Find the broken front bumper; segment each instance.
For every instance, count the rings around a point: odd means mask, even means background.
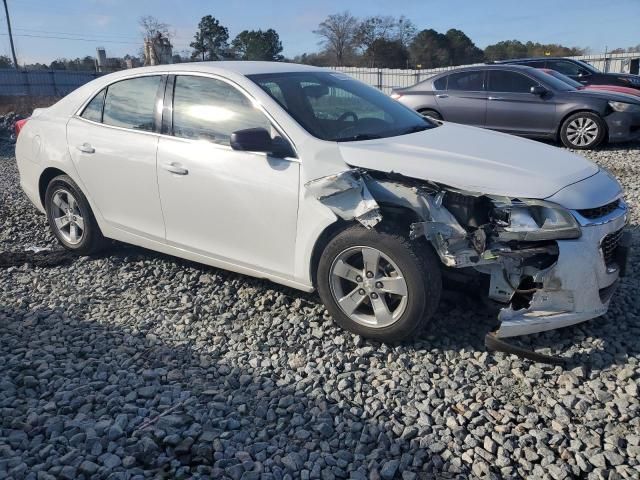
[[[622,232],[627,220],[627,206],[620,200],[619,208],[609,214],[596,220],[588,220],[576,212],[572,212],[581,224],[582,236],[576,240],[557,240],[559,254],[557,262],[548,269],[540,271],[534,280],[543,286],[533,294],[529,307],[525,309],[515,310],[511,307],[502,309],[498,317],[502,324],[497,332],[497,337],[509,337],[545,331],[575,324],[603,315],[607,311],[610,300],[615,290],[621,273],[625,270],[628,253],[628,233]]]

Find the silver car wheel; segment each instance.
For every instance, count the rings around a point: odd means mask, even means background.
[[[570,142],[572,144],[579,147],[584,147],[590,145],[598,138],[599,130],[599,126],[593,119],[586,117],[578,117],[569,123],[567,127],[566,134],[567,138]]]
[[[340,253],[334,260],[330,268],[330,288],[335,301],[344,313],[352,320],[362,325],[373,328],[380,328],[389,326],[398,321],[407,308],[408,300],[408,291],[406,281],[401,271],[395,262],[381,251],[372,247],[362,246],[355,246],[347,249]]]
[[[65,241],[72,245],[77,245],[83,240],[85,233],[85,222],[82,216],[77,202],[74,196],[68,190],[62,189],[58,189],[54,194],[52,198],[52,216],[56,230]]]

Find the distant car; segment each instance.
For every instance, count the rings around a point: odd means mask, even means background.
[[[542,57],[538,58],[517,59],[494,62],[497,64],[503,64],[522,65],[537,68],[545,68],[557,71],[579,82],[584,85],[613,85],[640,89],[640,75],[621,73],[605,73],[588,63],[583,61],[569,58],[559,57]]]
[[[576,149],[592,149],[607,139],[612,142],[629,140],[640,137],[640,99],[631,96],[602,91],[580,90],[531,66],[506,65],[480,65],[447,71],[411,87],[392,90],[392,97],[422,114],[433,118],[480,127],[533,138],[556,140],[560,139],[565,146]]]
[[[627,209],[620,184],[612,175],[580,156],[546,145],[467,126],[432,122],[375,89],[337,71],[279,62],[215,62],[153,66],[116,72],[89,82],[49,108],[38,110],[20,128],[15,150],[21,185],[29,199],[46,215],[53,234],[65,248],[82,256],[97,252],[109,238],[308,291],[316,289],[334,319],[346,329],[384,342],[413,337],[435,312],[441,295],[442,277],[456,271],[458,280],[486,286],[485,295],[501,304],[499,336],[514,336],[558,328],[605,314],[628,259]],[[167,294],[179,297],[183,282]],[[65,273],[74,276],[74,264]]]
[[[541,68],[540,70],[565,82],[579,90],[590,90],[607,91],[640,97],[640,89],[636,89],[629,87],[625,87],[614,85],[584,85],[577,81],[555,70]]]

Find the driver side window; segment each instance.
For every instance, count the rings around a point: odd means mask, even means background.
[[[256,108],[246,96],[234,87],[227,83],[213,78],[194,76],[177,76],[175,82],[173,104],[173,135],[182,138],[206,140],[223,145],[229,145],[231,135],[234,131],[251,128],[263,128],[271,132],[271,124],[269,120],[260,110]]]

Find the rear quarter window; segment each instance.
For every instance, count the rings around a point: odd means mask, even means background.
[[[444,76],[442,77],[437,79],[433,82],[433,86],[435,90],[446,90],[447,86],[447,80],[448,76]]]
[[[106,89],[103,89],[88,103],[81,115],[82,118],[96,122],[102,122],[102,117],[104,100]]]

